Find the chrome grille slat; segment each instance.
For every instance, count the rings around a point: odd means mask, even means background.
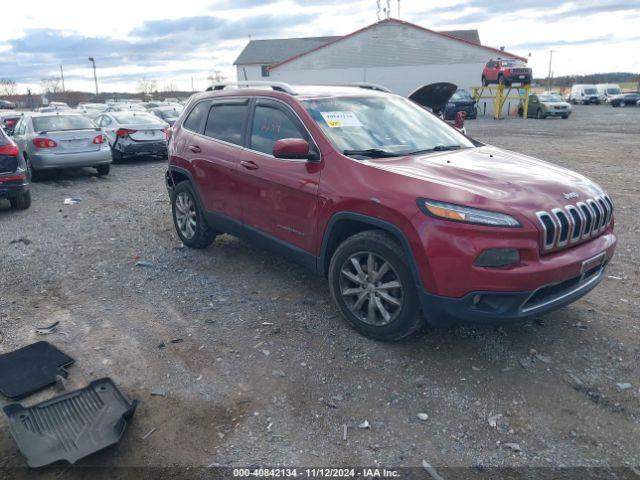
[[[542,244],[545,251],[561,248],[598,235],[607,229],[613,218],[613,204],[608,195],[604,194],[578,202],[574,205],[567,205],[555,208],[550,211],[537,211],[536,215],[543,232]]]

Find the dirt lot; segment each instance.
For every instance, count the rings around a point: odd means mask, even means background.
[[[327,283],[292,263],[229,236],[221,236],[206,252],[183,249],[174,231],[163,181],[164,162],[142,161],[115,166],[107,178],[98,178],[89,170],[54,175],[32,186],[33,207],[25,212],[11,212],[7,202],[0,202],[0,352],[4,353],[41,339],[33,329],[60,320],[60,332],[45,338],[75,358],[67,389],[74,389],[103,376],[111,376],[128,395],[141,403],[120,445],[79,462],[80,466],[137,466],[192,467],[186,474],[205,475],[203,468],[211,465],[420,466],[424,459],[446,474],[444,467],[476,467],[467,474],[481,476],[483,467],[505,466],[566,467],[616,467],[640,464],[640,307],[639,303],[640,231],[640,109],[578,106],[570,120],[479,120],[467,122],[470,135],[491,144],[527,153],[584,173],[604,187],[616,202],[617,253],[601,286],[585,298],[564,309],[519,326],[426,331],[403,343],[383,344],[359,336],[342,322],[330,301]],[[0,467],[21,467],[25,465],[2,416],[0,423]],[[80,470],[65,470],[63,466],[40,471],[39,478],[69,476]],[[52,387],[22,403],[33,403],[56,395]],[[65,207],[63,199],[80,195],[82,203]],[[134,266],[139,259],[151,266]],[[357,427],[366,420],[371,428]]]

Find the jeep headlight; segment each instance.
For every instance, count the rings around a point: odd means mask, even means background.
[[[467,223],[484,225],[502,227],[521,227],[521,224],[516,219],[509,215],[501,213],[442,202],[426,199],[418,199],[418,206],[427,215],[442,219]]]

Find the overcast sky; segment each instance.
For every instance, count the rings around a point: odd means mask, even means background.
[[[101,90],[136,90],[140,77],[156,80],[160,88],[171,83],[184,90],[190,89],[192,77],[196,89],[204,89],[211,71],[220,70],[230,79],[235,79],[233,62],[249,39],[331,35],[343,35],[376,21],[376,0],[184,0],[168,2],[140,2],[129,0],[111,0],[107,2],[92,0],[28,0],[24,2],[12,2],[10,15],[4,15],[0,35],[0,76],[16,80],[24,93],[27,85],[38,91],[41,78],[59,76],[59,65],[63,63],[67,89],[93,90],[93,77],[87,57],[95,56]],[[553,75],[617,71],[640,72],[640,7],[637,0],[615,0],[560,2],[556,0],[519,0],[515,3],[490,0],[454,0],[450,1],[402,0],[400,18],[435,30],[477,28],[483,44],[495,47],[505,46],[508,51],[524,56],[531,54],[530,64],[536,76],[546,76],[550,49],[554,49]],[[398,18],[397,0],[392,0],[392,16]]]

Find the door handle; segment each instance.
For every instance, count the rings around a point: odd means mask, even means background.
[[[190,145],[187,147],[191,152],[195,153],[199,153],[201,152],[201,148],[197,145]]]
[[[249,170],[255,170],[259,168],[259,167],[255,162],[251,161],[244,161],[244,160],[239,163],[243,166],[243,167]]]

